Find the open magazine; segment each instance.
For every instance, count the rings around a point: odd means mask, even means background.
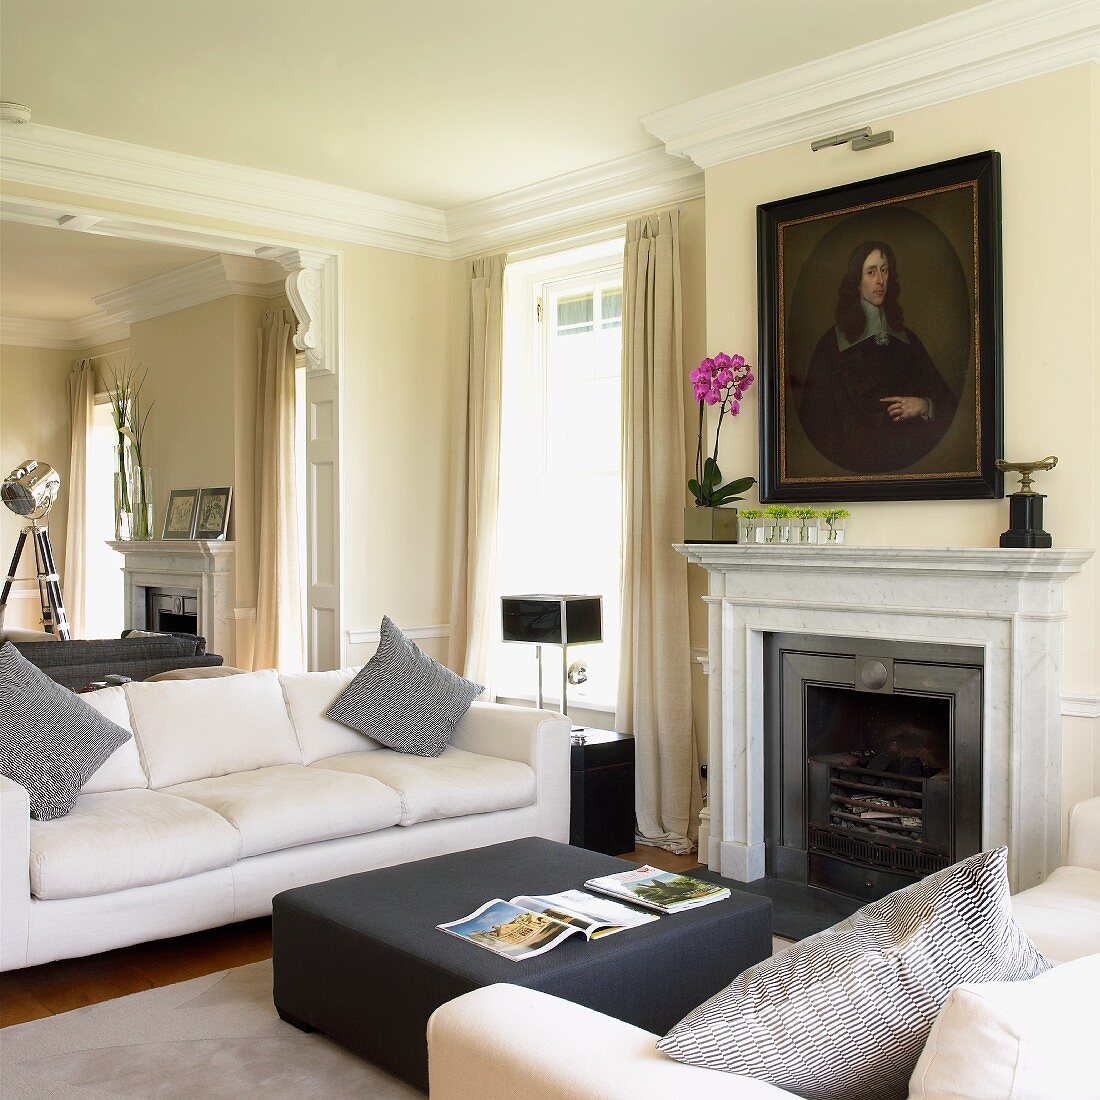
[[[487,902],[468,916],[455,921],[437,926],[441,930],[492,951],[512,961],[520,961],[551,950],[571,934],[580,933],[590,940],[648,923],[658,918],[606,899],[594,897],[579,890],[568,890],[556,894],[539,896],[518,896],[508,901],[497,899]]]
[[[675,913],[695,908],[728,898],[731,894],[728,888],[687,876],[665,871],[647,865],[633,870],[591,879],[584,884],[587,889],[667,914]]]

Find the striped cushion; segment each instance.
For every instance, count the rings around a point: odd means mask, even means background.
[[[32,665],[9,642],[0,647],[0,772],[28,790],[31,816],[43,821],[65,816],[73,807],[84,783],[122,745],[131,739],[131,734]]]
[[[936,1016],[954,987],[965,982],[1028,980],[1050,968],[1012,916],[1007,875],[1007,848],[1001,848],[971,857],[860,909],[849,919],[748,970],[680,1022],[657,1045],[660,1050],[686,1063],[756,1078],[814,1100],[905,1100],[908,1082]]]
[[[402,633],[388,617],[383,617],[378,650],[326,712],[327,717],[350,727],[397,751],[432,757],[440,755],[447,746],[456,726],[484,687],[465,679],[432,659]]]

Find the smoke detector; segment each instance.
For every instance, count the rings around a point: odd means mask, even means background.
[[[0,122],[16,124],[28,123],[31,119],[31,109],[23,104],[14,102],[4,101],[0,103]]]

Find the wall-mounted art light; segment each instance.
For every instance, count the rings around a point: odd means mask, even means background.
[[[811,151],[816,152],[829,148],[850,143],[853,151],[860,151],[876,147],[893,142],[894,134],[892,130],[881,132],[875,135],[870,127],[866,126],[817,139],[811,142]]]

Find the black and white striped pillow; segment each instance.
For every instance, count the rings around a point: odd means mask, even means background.
[[[327,717],[348,726],[397,751],[425,756],[439,756],[447,747],[456,725],[467,712],[473,700],[484,691],[484,687],[465,679],[423,653],[388,617],[383,617],[378,650],[326,712]]]
[[[756,1078],[814,1100],[904,1100],[910,1078],[934,1020],[954,987],[965,982],[1027,980],[1051,967],[1011,916],[1005,847],[971,857],[860,909],[852,917],[749,969],[674,1027],[656,1046],[679,1061]]]
[[[68,815],[86,781],[132,735],[27,661],[11,643],[0,645],[0,772],[28,790],[31,815],[42,821]]]

